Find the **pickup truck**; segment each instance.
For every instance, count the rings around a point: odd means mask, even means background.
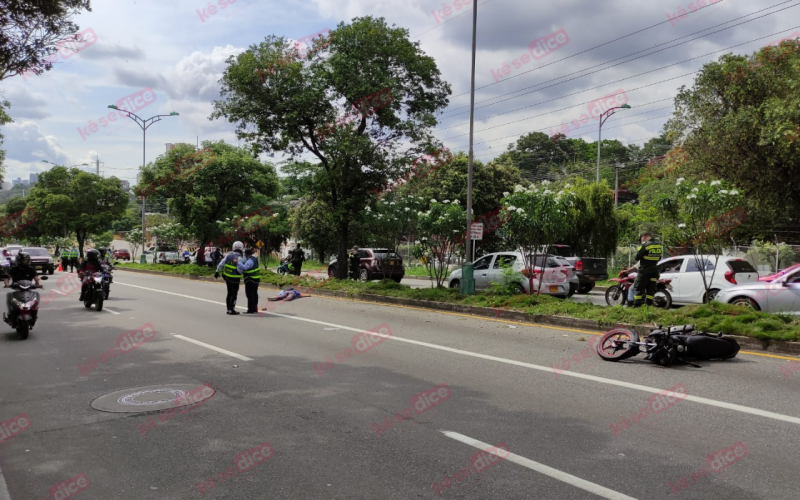
[[[588,294],[595,286],[595,281],[603,281],[608,279],[607,259],[603,258],[592,258],[575,256],[571,247],[567,245],[556,244],[550,246],[550,253],[565,258],[573,267],[579,282],[578,294]]]

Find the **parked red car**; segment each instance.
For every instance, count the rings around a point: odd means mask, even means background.
[[[800,264],[796,264],[791,266],[776,273],[770,275],[759,277],[757,281],[763,281],[767,282],[772,281],[785,275],[791,273],[800,269]]]
[[[365,281],[384,279],[391,279],[399,283],[403,279],[405,272],[402,259],[398,254],[393,251],[388,249],[368,248],[363,248],[358,250],[360,258],[359,279]],[[335,276],[338,263],[336,257],[329,263],[328,272],[329,277]]]
[[[117,260],[131,260],[131,256],[128,250],[126,249],[122,249],[118,250],[114,250],[111,257]]]

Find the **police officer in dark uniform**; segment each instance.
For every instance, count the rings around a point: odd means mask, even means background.
[[[60,254],[60,258],[63,272],[68,272],[68,269],[70,261],[70,251],[66,248],[62,248]]]
[[[663,254],[663,249],[661,243],[652,239],[652,235],[646,231],[640,234],[640,238],[641,244],[636,255],[636,259],[639,263],[639,270],[634,282],[634,303],[633,307],[639,307],[645,303],[650,306],[653,305],[656,284],[660,276],[658,269],[658,263],[661,259]]]
[[[302,263],[306,260],[304,251],[301,249],[301,245],[298,243],[295,249],[290,252],[291,262],[291,266],[290,271],[296,276],[300,276],[302,265]]]
[[[355,280],[359,280],[360,266],[360,261],[359,248],[356,246],[354,246],[348,255],[349,265],[349,274],[351,279]]]
[[[260,280],[260,271],[257,257],[254,255],[255,251],[251,248],[245,251],[246,262],[239,262],[236,269],[244,276],[245,291],[248,304],[248,308],[245,314],[254,314],[258,313],[257,305],[258,301],[258,288]]]
[[[238,295],[239,287],[242,275],[238,270],[238,262],[241,257],[244,250],[244,245],[239,241],[235,241],[232,246],[233,250],[219,264],[216,270],[214,277],[218,279],[221,271],[227,286],[227,293],[226,300],[227,314],[232,315],[237,315],[241,314],[236,310],[236,302]]]

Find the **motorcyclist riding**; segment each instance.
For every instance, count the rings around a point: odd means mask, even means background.
[[[16,255],[15,262],[15,266],[11,268],[8,274],[3,277],[5,286],[5,288],[10,288],[10,282],[15,282],[24,280],[35,281],[37,288],[43,288],[38,274],[34,268],[30,266],[31,260],[30,254],[21,251]]]
[[[82,302],[84,301],[86,292],[89,282],[87,276],[90,277],[96,272],[101,271],[100,253],[97,250],[91,249],[86,252],[86,258],[80,265],[77,270],[79,277],[82,281],[80,298],[78,299]]]

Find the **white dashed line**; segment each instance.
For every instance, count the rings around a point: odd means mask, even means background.
[[[171,333],[170,335],[174,337],[215,351],[245,361],[253,361],[253,359],[238,354],[206,343],[177,334]]]

